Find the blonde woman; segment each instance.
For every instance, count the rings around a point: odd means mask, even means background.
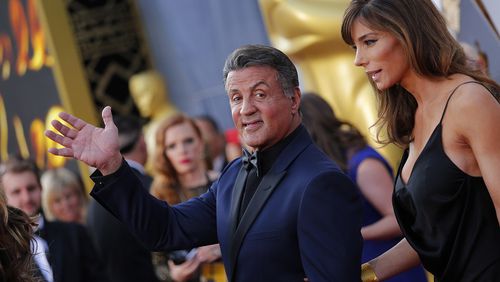
[[[84,224],[85,220],[87,199],[84,194],[82,185],[77,175],[67,168],[58,168],[44,172],[41,178],[42,190],[42,206],[46,220],[57,220],[65,222],[74,222]]]

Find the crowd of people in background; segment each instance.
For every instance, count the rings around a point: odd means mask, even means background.
[[[215,200],[206,194],[225,193],[224,187],[240,184],[240,174],[249,178],[242,184],[243,194],[249,189],[251,171],[257,174],[255,190],[283,157],[280,152],[310,137],[314,144],[309,156],[296,157],[316,163],[335,162],[335,169],[323,169],[347,175],[350,182],[345,185],[356,190],[363,208],[360,232],[363,242],[360,264],[362,281],[427,282],[425,269],[434,275],[437,281],[492,281],[500,276],[499,222],[500,206],[498,128],[495,124],[500,118],[498,99],[500,90],[497,83],[487,77],[486,61],[465,44],[460,45],[446,30],[446,25],[430,0],[403,0],[389,7],[389,0],[353,0],[347,9],[342,27],[343,40],[355,49],[355,65],[364,67],[380,101],[379,124],[388,130],[387,139],[376,137],[382,144],[395,143],[406,149],[396,172],[377,150],[367,144],[366,138],[351,124],[337,118],[335,112],[322,96],[336,93],[301,93],[285,55],[270,47],[252,45],[239,48],[227,59],[224,77],[236,128],[221,130],[213,116],[203,115],[191,117],[168,106],[157,96],[166,96],[165,87],[155,71],[131,78],[131,92],[143,115],[154,121],[146,125],[140,117],[114,115],[112,121],[116,126],[117,150],[125,163],[101,179],[112,182],[129,167],[150,203],[163,207],[180,205],[178,209],[167,210],[169,220],[175,220],[182,236],[170,245],[187,247],[166,251],[159,246],[152,249],[132,231],[136,225],[116,219],[124,216],[99,197],[89,199],[80,175],[67,167],[54,168],[41,172],[31,160],[13,156],[0,165],[0,281],[26,282],[105,281],[225,281],[224,252],[219,244],[209,244],[193,247],[184,242],[214,241],[188,234],[192,223],[188,209],[195,198],[211,208],[211,216],[215,216]],[[309,241],[298,250],[307,269],[296,269],[306,282],[309,274],[325,282],[325,272],[310,269],[333,266],[318,266],[304,249],[315,245]],[[260,122],[269,125],[265,135],[253,136],[249,128]],[[72,133],[59,123],[56,129],[66,137],[72,139],[85,133]],[[312,234],[297,224],[297,241]],[[266,62],[264,57],[270,54],[284,60],[283,64]],[[350,194],[353,222],[358,199]],[[428,24],[426,31],[413,29],[419,20]],[[241,279],[232,260],[230,278]],[[247,216],[243,208],[235,211],[240,222]],[[278,113],[276,104],[281,102],[290,113]],[[53,149],[51,153],[77,158],[81,157]],[[276,230],[250,235],[272,237]],[[81,121],[68,115],[64,118],[74,125]],[[69,146],[51,132],[49,138]],[[221,224],[210,218],[213,232]],[[264,78],[276,74],[276,85]],[[254,194],[240,198],[248,205]],[[294,124],[286,133],[278,126],[287,125]],[[229,173],[233,178],[227,185],[223,183]],[[333,186],[344,181],[331,177]],[[254,111],[261,113],[262,121],[255,119]],[[235,255],[230,250],[225,253],[233,260]],[[246,65],[237,65],[244,59],[250,60]],[[245,95],[248,85],[254,92]]]
[[[207,246],[188,251],[165,252],[151,252],[122,224],[95,200],[88,197],[81,178],[77,172],[65,167],[50,169],[40,172],[33,161],[12,155],[9,160],[1,164],[0,175],[1,224],[0,245],[12,247],[1,249],[0,281],[117,281],[201,281],[221,281],[225,276],[219,245]],[[208,116],[199,116],[194,118],[178,113],[166,118],[159,124],[156,136],[157,150],[153,162],[153,171],[146,171],[148,152],[143,130],[144,124],[141,118],[133,116],[115,116],[114,120],[119,132],[120,150],[124,158],[152,195],[172,205],[203,194],[217,178],[219,173],[230,160],[225,157],[226,147],[225,135],[220,130],[214,119]],[[238,138],[233,136],[230,144],[239,146]]]

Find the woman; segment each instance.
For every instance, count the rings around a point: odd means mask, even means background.
[[[355,127],[346,122],[339,120],[328,103],[322,98],[315,94],[304,94],[301,100],[301,110],[303,117],[303,123],[316,144],[332,159],[342,168],[357,185],[361,192],[363,204],[363,226],[361,230],[364,241],[363,245],[362,262],[366,262],[383,253],[395,245],[401,238],[401,232],[395,218],[391,201],[392,181],[392,169],[388,162],[377,152],[367,144],[364,138]],[[387,281],[417,281],[426,282],[425,273],[421,267],[416,267]]]
[[[191,198],[198,196],[207,191],[211,184],[217,177],[217,173],[207,170],[207,159],[204,153],[204,145],[200,130],[191,118],[181,114],[176,114],[160,123],[156,134],[156,140],[154,166],[156,174],[151,189],[151,194],[157,198],[165,201],[169,204],[174,205],[186,201]],[[162,280],[172,279],[174,281],[199,281],[198,269],[201,264],[207,262],[212,262],[220,258],[220,250],[219,245],[200,247],[195,250],[176,251],[168,254],[168,261],[163,253],[155,253],[154,260],[159,276]],[[168,269],[163,268],[168,263]]]
[[[78,177],[73,172],[66,168],[59,168],[45,171],[41,177],[42,191],[42,206],[46,220],[57,220],[65,222],[72,222],[84,224],[85,220],[87,199],[84,194],[82,185]]]
[[[500,105],[496,96],[500,90],[498,84],[469,68],[463,51],[459,44],[449,33],[443,18],[430,0],[353,0],[347,9],[343,19],[342,34],[344,41],[356,49],[355,65],[363,67],[376,91],[380,104],[378,124],[388,126],[388,137],[383,143],[395,142],[406,149],[397,176],[393,197],[393,203],[396,217],[405,237],[397,246],[363,266],[363,273],[372,277],[370,281],[382,280],[417,264],[420,259],[426,269],[434,275],[437,281],[497,281],[500,276],[500,230],[499,226],[500,210],[500,151],[497,144],[500,139]]]
[[[33,221],[25,213],[18,209],[7,206],[3,187],[0,187],[0,281],[23,282],[33,282],[38,280],[35,277],[35,268],[30,241],[33,239],[33,232],[35,225]]]

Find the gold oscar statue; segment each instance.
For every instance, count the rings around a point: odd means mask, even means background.
[[[156,71],[152,70],[148,70],[136,74],[130,77],[129,84],[130,93],[142,117],[149,119],[149,121],[144,127],[144,134],[148,152],[148,160],[146,166],[146,170],[151,173],[152,171],[152,163],[154,154],[155,142],[155,133],[158,126],[163,120],[169,117],[177,111],[173,104],[170,102],[163,77]]]
[[[268,33],[273,45],[290,56],[297,65],[304,92],[314,92],[322,96],[330,103],[338,117],[351,123],[357,127],[371,145],[378,149],[380,153],[384,155],[394,168],[399,162],[401,155],[401,149],[393,145],[389,145],[382,148],[375,140],[375,130],[368,130],[377,119],[376,97],[366,76],[361,68],[354,66],[354,50],[346,45],[342,39],[340,30],[344,11],[350,1],[344,0],[311,0],[307,1],[295,0],[259,0],[262,14]]]

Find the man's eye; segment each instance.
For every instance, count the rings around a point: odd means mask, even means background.
[[[36,187],[38,186],[30,185],[27,190],[29,191],[27,192],[32,192],[36,190],[38,188]]]

